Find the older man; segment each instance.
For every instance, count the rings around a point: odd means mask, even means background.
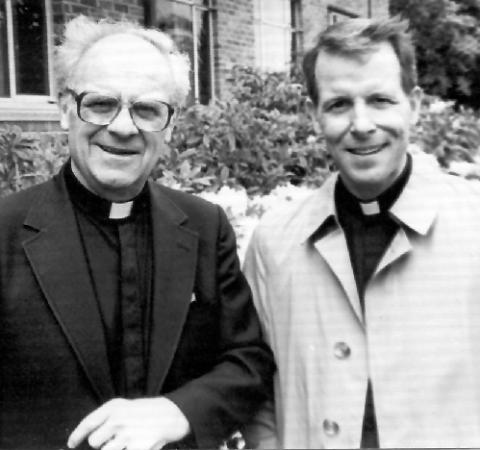
[[[315,122],[320,125],[328,150],[338,170],[313,196],[289,209],[269,215],[257,229],[249,249],[245,267],[266,334],[279,366],[275,386],[275,427],[264,413],[256,431],[262,446],[294,448],[417,447],[480,447],[480,196],[476,184],[441,173],[436,167],[408,153],[409,129],[417,120],[421,93],[416,84],[414,52],[405,24],[395,19],[379,20],[354,19],[333,25],[320,35],[315,45],[305,56],[304,67]]]
[[[50,449],[83,445],[106,450],[125,449],[157,449],[167,445],[213,447],[248,420],[267,393],[274,366],[270,350],[263,342],[249,289],[239,268],[233,231],[221,209],[195,197],[146,181],[171,137],[175,114],[189,92],[188,63],[165,34],[128,23],[95,22],[80,16],[66,26],[64,43],[57,49],[57,69],[62,128],[68,130],[70,159],[59,174],[48,182],[0,201],[0,447],[11,449]]]

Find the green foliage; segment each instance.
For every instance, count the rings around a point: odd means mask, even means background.
[[[306,96],[300,85],[284,74],[262,74],[251,68],[235,67],[231,76],[231,95],[228,99],[208,105],[195,105],[180,114],[173,137],[171,154],[164,158],[156,175],[164,184],[175,182],[192,191],[208,189],[217,190],[222,186],[242,186],[250,193],[268,193],[279,184],[289,182],[295,184],[305,183],[317,185],[322,182],[329,170],[327,155],[321,138],[314,132],[312,122],[306,110]]]
[[[480,80],[478,76],[480,65],[480,0],[390,0],[390,12],[408,19],[414,36],[418,62],[419,83],[429,94],[452,99],[461,104],[469,105],[476,108],[480,107]]]
[[[0,195],[5,195],[39,183],[46,180],[56,173],[66,157],[66,145],[64,136],[55,137],[46,135],[42,136],[36,135],[30,136],[22,131],[18,126],[0,128]]]
[[[319,186],[333,167],[325,148],[323,138],[316,133],[306,107],[306,95],[298,81],[283,74],[262,74],[252,69],[236,67],[232,73],[232,89],[230,98],[207,105],[194,105],[180,112],[168,154],[162,159],[154,173],[154,177],[163,184],[177,186],[190,192],[217,191],[222,187],[244,187],[249,194],[267,194],[280,184]],[[17,127],[0,128],[0,184],[1,196],[48,179],[57,171],[67,156],[66,134],[58,133],[32,135],[23,132]],[[443,167],[448,168],[452,161],[479,162],[480,136],[479,116],[474,110],[464,107],[455,109],[452,104],[445,104],[435,97],[428,97],[422,107],[420,125],[413,131],[413,140],[427,152],[434,155]]]
[[[448,168],[452,161],[463,161],[471,163],[479,163],[480,141],[480,114],[470,108],[462,107],[455,109],[452,103],[444,103],[433,97],[427,97],[424,102],[418,126],[414,130],[413,138],[423,150],[434,155],[442,167]]]

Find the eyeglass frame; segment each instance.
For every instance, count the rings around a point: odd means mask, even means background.
[[[169,125],[171,121],[173,115],[175,111],[174,107],[168,103],[160,100],[155,100],[158,102],[163,104],[167,106],[168,114],[166,125],[162,129],[158,130],[145,130],[137,125],[133,117],[130,109],[133,103],[123,102],[120,103],[121,106],[116,113],[108,123],[102,125],[93,123],[86,120],[82,117],[80,113],[81,107],[81,102],[84,97],[88,94],[97,92],[93,91],[83,91],[79,93],[68,87],[63,91],[72,95],[76,103],[77,108],[77,115],[83,122],[99,126],[108,126],[117,118],[120,113],[122,109],[123,105],[129,104],[128,111],[131,119],[136,128],[145,132],[160,132],[166,129]],[[120,101],[121,99],[112,95],[115,98]]]

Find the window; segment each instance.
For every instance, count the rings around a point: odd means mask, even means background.
[[[0,56],[2,69],[0,73],[0,97],[14,97],[18,95],[39,95],[46,96],[50,95],[50,88],[48,44],[46,2],[37,0],[0,0]]]
[[[336,23],[349,18],[353,18],[358,17],[358,15],[349,11],[333,6],[328,6],[327,9],[327,20],[329,25]]]
[[[298,0],[254,0],[255,47],[255,57],[257,66],[266,71],[288,71],[292,63],[298,62],[303,48],[303,37],[301,19],[301,2]]]
[[[303,56],[303,26],[302,19],[301,0],[290,0],[292,33],[291,50],[291,60],[296,66],[300,66]]]
[[[0,120],[53,120],[57,118],[55,108],[50,101],[50,96],[53,92],[52,81],[52,70],[50,62],[51,37],[49,16],[50,12],[50,0],[0,0]]]
[[[179,49],[189,55],[193,70],[191,76],[192,92],[190,98],[190,103],[194,102],[205,104],[209,102],[214,95],[215,89],[213,62],[212,17],[212,9],[211,0],[155,0],[150,3],[150,9],[147,15],[147,22],[150,26],[154,26],[166,32],[173,38]]]

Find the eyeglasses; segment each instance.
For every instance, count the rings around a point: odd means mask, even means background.
[[[162,131],[169,125],[174,109],[171,105],[162,101],[148,98],[143,99],[139,98],[132,102],[124,102],[119,98],[111,95],[95,92],[85,91],[79,94],[67,87],[66,92],[71,93],[76,102],[77,108],[77,115],[82,121],[97,125],[108,125],[113,122],[120,112],[124,104],[127,104],[130,116],[133,122],[138,129],[149,132]]]

